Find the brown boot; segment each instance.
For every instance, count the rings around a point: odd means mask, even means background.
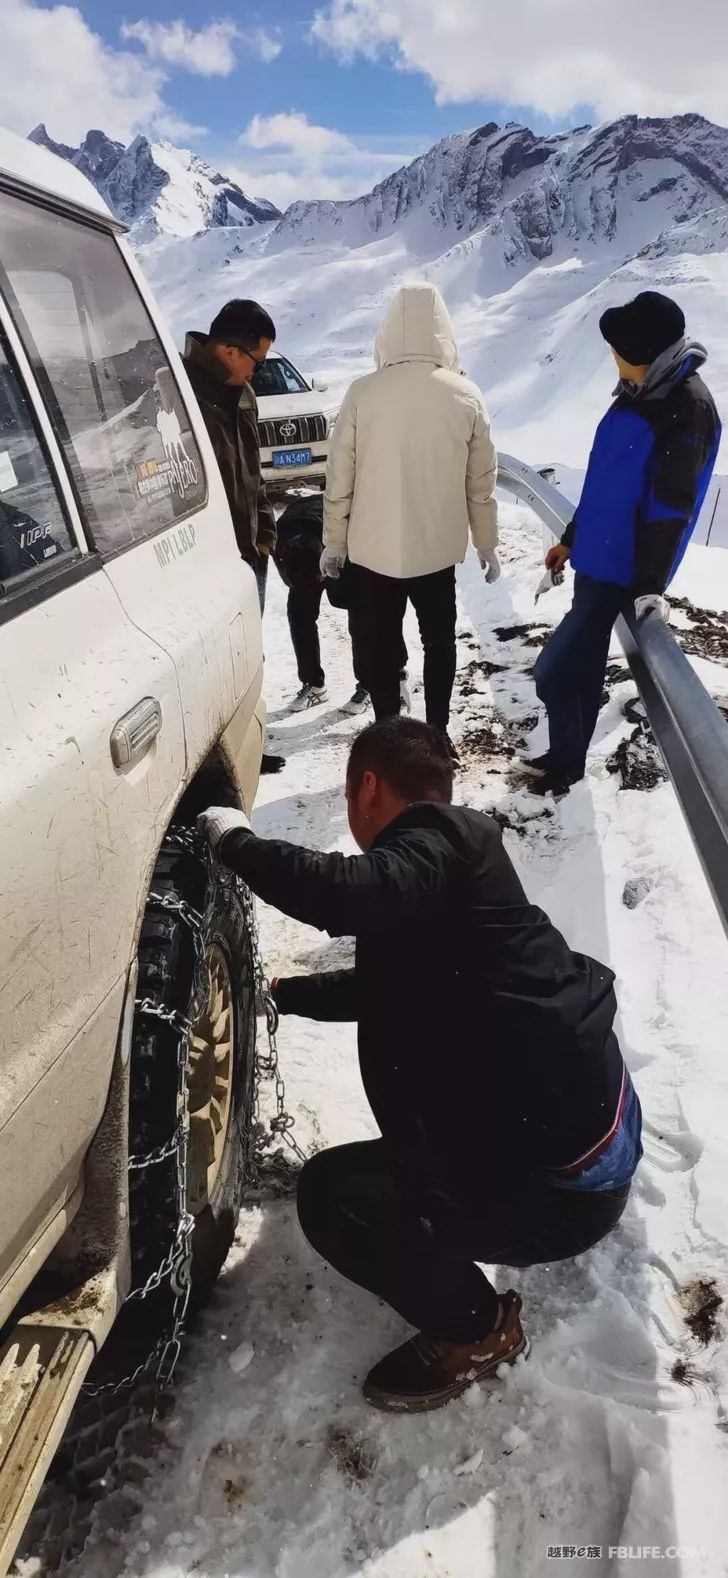
[[[529,1345],[518,1318],[523,1302],[512,1289],[501,1297],[501,1320],[496,1330],[477,1342],[461,1345],[431,1339],[420,1333],[389,1354],[371,1370],[363,1385],[364,1396],[371,1405],[385,1411],[422,1412],[443,1406],[473,1383],[494,1375],[502,1363],[513,1364],[520,1353],[528,1357]]]

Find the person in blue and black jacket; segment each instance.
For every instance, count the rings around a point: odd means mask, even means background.
[[[703,346],[686,339],[684,313],[672,299],[648,290],[624,305],[606,310],[600,321],[601,333],[613,352],[620,375],[614,402],[597,429],[579,506],[562,539],[546,556],[546,568],[560,572],[569,559],[575,572],[574,603],[539,658],[535,668],[536,690],[549,715],[549,752],[529,763],[540,775],[535,792],[562,794],[584,776],[587,751],[597,722],[613,624],[632,602],[640,619],[653,612],[665,617],[663,595],[685,552],[706,495],[719,448],[722,427],[711,395],[698,372],[708,356]]]

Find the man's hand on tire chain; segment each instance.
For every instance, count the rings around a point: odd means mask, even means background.
[[[240,830],[252,831],[251,825],[245,813],[237,809],[229,807],[210,807],[197,817],[197,827],[199,832],[207,838],[213,851],[216,851],[223,837],[229,832]]]

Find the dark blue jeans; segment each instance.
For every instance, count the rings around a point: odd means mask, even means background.
[[[555,770],[576,781],[584,776],[587,751],[596,726],[602,695],[612,629],[618,616],[630,599],[628,589],[614,583],[598,581],[581,574],[576,574],[572,606],[537,660],[534,671],[537,694],[548,712],[550,752]]]

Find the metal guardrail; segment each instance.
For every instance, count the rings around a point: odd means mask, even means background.
[[[630,609],[617,623],[617,632],[645,706],[650,726],[662,755],[723,924],[728,933],[728,725],[666,625],[655,613],[638,622]],[[508,455],[499,455],[498,485],[529,506],[554,535],[560,538],[575,509],[563,493],[535,471]]]

